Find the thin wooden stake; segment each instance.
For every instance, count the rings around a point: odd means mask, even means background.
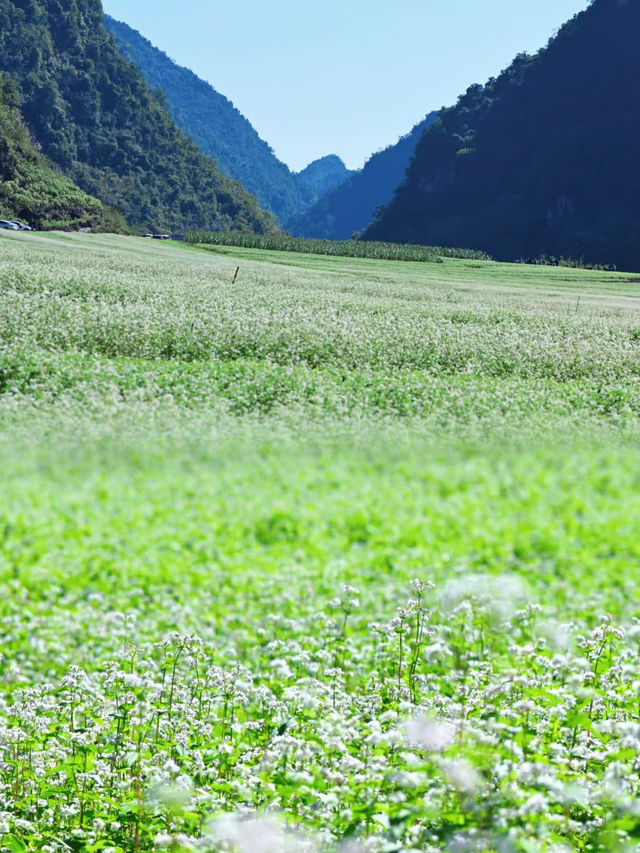
[[[232,283],[233,285],[236,281],[239,271],[240,267],[238,266],[236,269],[233,279]]]

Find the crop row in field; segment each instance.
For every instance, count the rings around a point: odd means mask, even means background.
[[[17,346],[0,349],[0,410],[5,421],[30,407],[32,414],[66,404],[76,407],[80,416],[88,410],[110,410],[113,418],[117,409],[148,404],[172,413],[178,422],[186,411],[192,416],[213,411],[239,416],[292,414],[316,420],[355,417],[418,421],[423,431],[436,434],[442,430],[460,437],[481,434],[487,430],[515,435],[538,435],[550,422],[570,432],[579,417],[581,430],[606,423],[626,431],[635,429],[639,392],[626,380],[614,380],[603,386],[601,378],[560,381],[538,377],[440,376],[415,370],[379,371],[370,368],[350,371],[331,365],[313,369],[307,365],[280,366],[269,360],[200,361],[185,363],[178,359],[158,360],[72,352],[60,353]]]
[[[586,293],[582,303],[553,292],[544,293],[471,286],[444,286],[438,276],[404,281],[388,281],[368,280],[355,281],[342,275],[283,270],[245,262],[242,277],[234,283],[226,276],[227,262],[184,250],[152,256],[142,253],[123,260],[122,253],[79,252],[53,270],[48,255],[26,252],[19,243],[11,265],[0,272],[0,343],[10,349],[81,352],[114,357],[212,362],[259,361],[281,366],[331,367],[345,371],[374,370],[382,377],[413,370],[423,375],[513,377],[600,382],[603,391],[608,383],[634,383],[639,366],[637,317],[631,298]]]
[[[400,261],[411,261],[441,263],[443,257],[474,259],[489,259],[488,255],[481,251],[459,248],[430,246],[369,241],[349,240],[336,241],[321,239],[294,237],[287,235],[261,235],[232,232],[192,232],[185,235],[185,241],[191,244],[230,246],[285,252]]]

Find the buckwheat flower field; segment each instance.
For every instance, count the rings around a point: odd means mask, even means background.
[[[7,851],[318,853],[557,853],[636,850],[640,838],[637,461],[640,298],[637,275],[448,258],[441,263],[400,262],[155,243],[132,237],[8,233],[0,235],[0,632],[0,849]]]

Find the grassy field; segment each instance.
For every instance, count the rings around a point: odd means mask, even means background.
[[[18,234],[0,234],[0,573],[0,849],[11,851],[275,851],[556,853],[635,850],[640,835],[638,756],[637,451],[640,299],[635,275],[451,259],[436,265],[191,246],[104,235]]]

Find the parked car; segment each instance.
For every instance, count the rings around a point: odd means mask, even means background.
[[[18,230],[27,231],[32,231],[33,229],[32,227],[21,221],[17,220],[11,220],[12,223],[17,226]]]
[[[0,228],[11,230],[19,230],[18,226],[14,222],[7,220],[0,220]]]

